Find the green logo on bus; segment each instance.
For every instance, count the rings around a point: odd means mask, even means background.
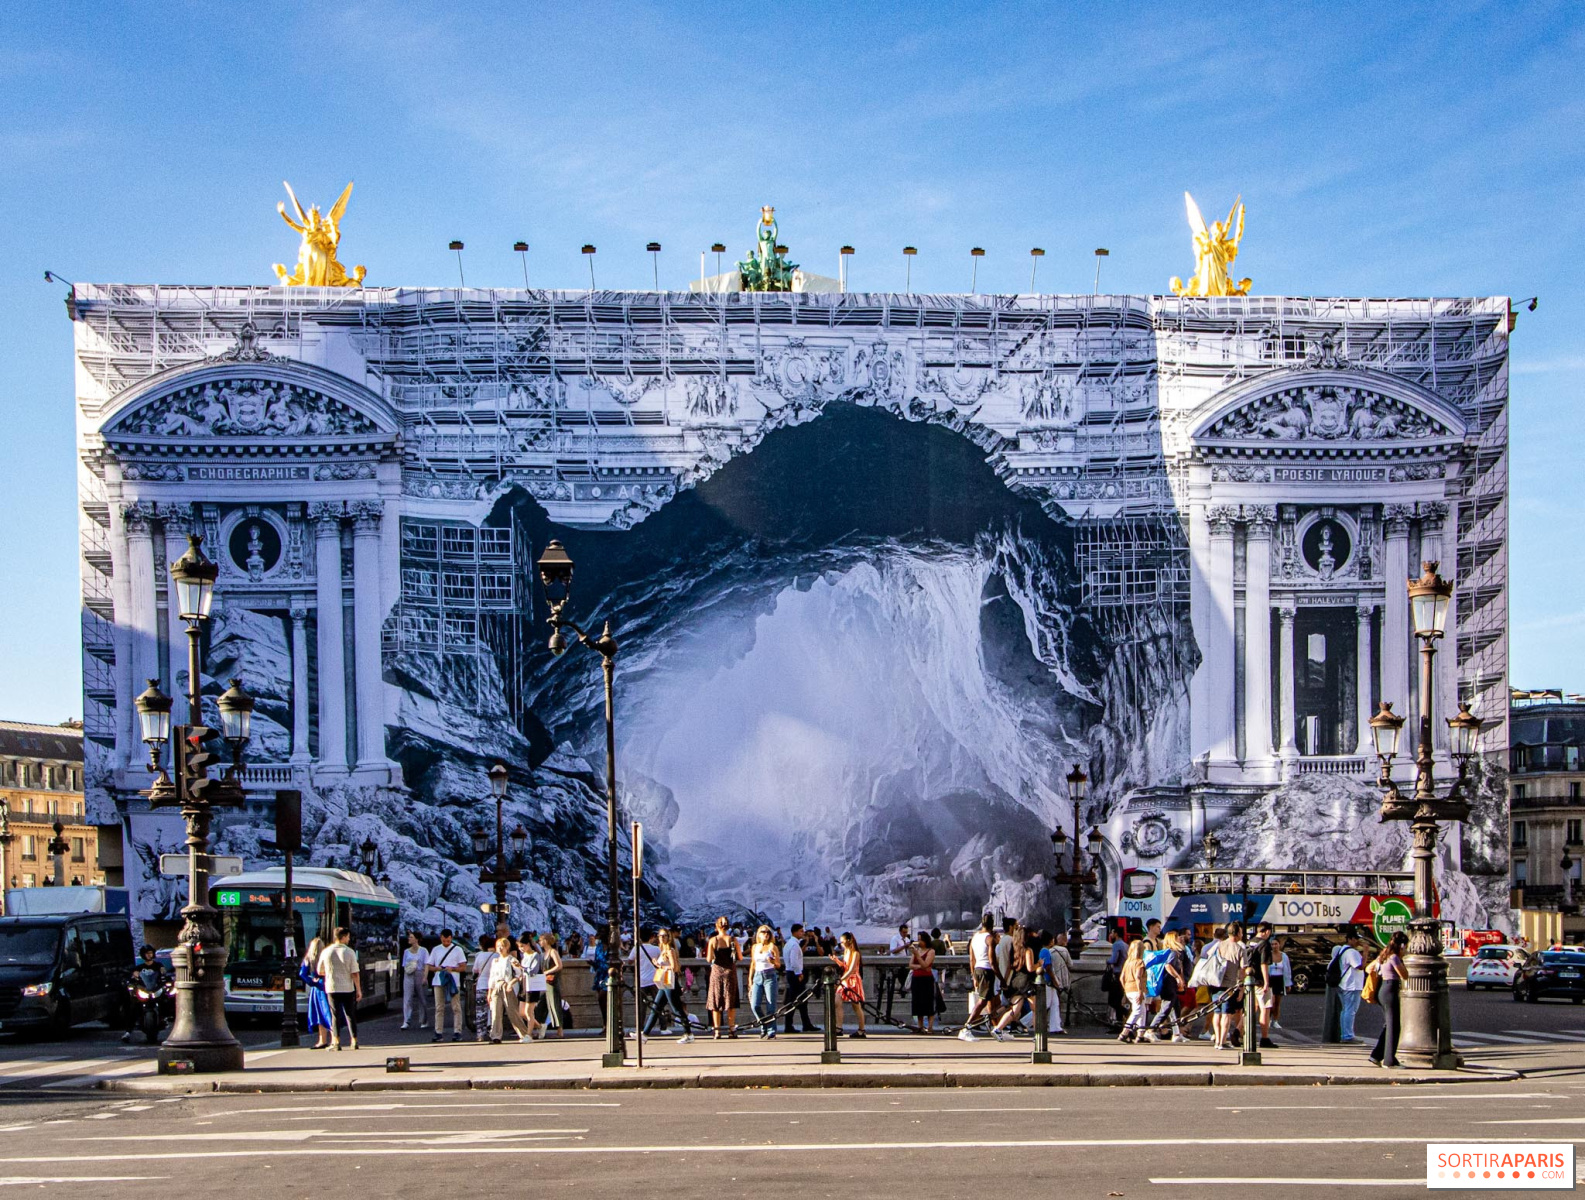
[[[1385,946],[1390,940],[1393,934],[1400,932],[1407,933],[1413,915],[1410,907],[1401,900],[1390,898],[1384,901],[1371,898],[1370,903],[1373,933],[1379,944]]]

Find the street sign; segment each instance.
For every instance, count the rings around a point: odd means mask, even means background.
[[[186,876],[189,872],[189,855],[182,853],[167,853],[160,856],[160,871],[163,876]],[[241,874],[243,870],[243,861],[241,857],[233,856],[213,856],[209,856],[210,874],[214,876],[225,876]]]

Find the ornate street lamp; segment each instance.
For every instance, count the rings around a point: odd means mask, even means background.
[[[167,800],[174,795],[174,785],[163,767],[162,757],[170,737],[170,716],[173,704],[172,699],[160,691],[157,678],[150,678],[146,690],[137,696],[134,702],[140,723],[141,739],[149,748],[151,773],[154,777],[150,792],[152,797],[157,796]]]
[[[363,874],[372,878],[375,874],[379,866],[378,847],[371,837],[367,837],[359,848]]]
[[[1081,899],[1083,886],[1093,886],[1097,880],[1096,866],[1104,840],[1098,828],[1093,828],[1086,840],[1090,857],[1087,863],[1080,842],[1082,805],[1087,793],[1088,778],[1076,763],[1066,777],[1068,793],[1073,803],[1073,818],[1074,832],[1071,856],[1066,870],[1063,861],[1068,842],[1067,834],[1061,826],[1051,835],[1056,863],[1055,883],[1066,884],[1070,890],[1070,952],[1075,955],[1083,952]]]
[[[504,764],[497,762],[488,771],[492,794],[496,805],[496,814],[493,864],[488,867],[482,865],[490,848],[489,833],[483,828],[475,829],[472,835],[475,854],[481,865],[479,875],[481,884],[493,884],[495,897],[494,911],[498,928],[503,926],[510,927],[510,911],[506,893],[507,884],[522,881],[521,867],[522,853],[527,840],[527,833],[519,826],[511,835],[512,852],[509,858],[505,846],[507,839],[504,835],[504,804],[508,790],[508,771]]]
[[[1420,578],[1407,582],[1414,633],[1421,643],[1418,734],[1415,757],[1416,776],[1412,792],[1404,796],[1390,776],[1405,721],[1386,702],[1369,722],[1381,770],[1381,821],[1405,821],[1410,824],[1414,875],[1414,912],[1405,964],[1408,979],[1401,999],[1402,1035],[1397,1053],[1415,1065],[1454,1070],[1462,1061],[1452,1047],[1447,967],[1442,955],[1440,924],[1433,912],[1435,848],[1441,821],[1465,821],[1471,808],[1465,797],[1469,766],[1482,722],[1462,703],[1457,715],[1448,719],[1450,746],[1459,774],[1445,796],[1439,795],[1433,775],[1432,712],[1436,643],[1444,636],[1453,586],[1437,573],[1437,562],[1426,561]]]
[[[64,837],[64,826],[60,820],[55,820],[52,826],[53,835],[47,846],[47,850],[52,860],[52,875],[49,882],[51,886],[64,886],[66,881],[65,876],[65,856],[69,849],[69,844]]]
[[[209,902],[209,837],[213,808],[242,804],[242,753],[250,734],[253,700],[237,682],[217,700],[224,738],[231,744],[232,767],[223,780],[208,777],[216,756],[203,748],[216,731],[204,725],[201,706],[202,624],[210,618],[218,566],[203,554],[201,535],[189,535],[187,551],[169,566],[179,614],[188,627],[188,722],[170,730],[171,701],[152,683],[135,701],[142,738],[149,746],[154,779],[147,794],[152,807],[178,806],[186,824],[188,856],[188,901],[181,911],[185,920],[171,958],[176,976],[176,1006],[172,1029],[156,1055],[160,1071],[168,1071],[172,1062],[187,1061],[198,1071],[240,1070],[243,1066],[243,1049],[229,1030],[224,1012],[224,971],[228,953]],[[173,777],[166,775],[160,763],[160,748],[174,731]]]
[[[608,915],[607,938],[606,1047],[601,1059],[604,1067],[621,1067],[625,1060],[625,1040],[620,1003],[621,969],[620,920],[620,886],[618,874],[618,835],[615,763],[613,679],[617,645],[608,619],[600,636],[594,639],[564,614],[570,598],[574,564],[559,540],[551,540],[536,564],[549,609],[548,623],[553,627],[548,649],[559,658],[568,648],[563,628],[573,631],[578,643],[598,653],[602,660],[604,682],[606,750]]]

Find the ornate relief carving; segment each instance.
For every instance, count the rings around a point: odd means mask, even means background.
[[[122,507],[122,520],[127,533],[134,536],[149,536],[151,522],[158,517],[156,506],[149,501],[137,501],[126,504]]]
[[[1452,434],[1448,428],[1408,404],[1360,388],[1303,386],[1286,389],[1243,406],[1216,422],[1203,436],[1215,439],[1245,439],[1379,442]]]
[[[566,406],[565,383],[557,376],[528,377],[513,381],[506,397],[506,408],[562,408]]]
[[[1039,373],[1024,380],[1019,387],[1021,411],[1026,420],[1072,425],[1077,419],[1079,393],[1076,376],[1055,370],[1048,366]]]
[[[875,402],[884,403],[898,401],[906,389],[906,372],[905,359],[901,350],[890,347],[884,340],[878,340],[870,346],[859,349],[854,359],[854,373],[861,386],[865,387]]]
[[[237,379],[191,387],[139,410],[115,429],[118,433],[173,437],[247,436],[318,437],[379,432],[376,424],[349,407],[320,394],[289,384],[260,380]]]
[[[1212,482],[1255,483],[1269,483],[1271,479],[1270,468],[1241,464],[1224,466],[1212,466]]]
[[[359,534],[377,533],[384,511],[384,502],[376,500],[359,500],[348,505],[349,513],[355,521],[355,532]]]
[[[314,479],[321,481],[343,481],[366,480],[375,478],[376,474],[373,464],[367,463],[339,463],[317,466],[314,473]]]
[[[345,517],[344,505],[340,502],[317,501],[310,503],[308,508],[309,518],[318,524],[320,536],[338,533],[341,520]]]
[[[1385,506],[1383,516],[1383,529],[1386,537],[1407,537],[1409,522],[1415,514],[1412,505],[1390,504]]]
[[[1391,467],[1389,473],[1389,480],[1393,482],[1424,481],[1444,477],[1445,471],[1444,463],[1420,463]]]
[[[1254,537],[1269,538],[1275,523],[1276,515],[1275,506],[1251,505],[1244,507],[1243,514],[1248,524],[1248,534]]]
[[[931,393],[943,396],[953,406],[959,409],[967,409],[979,405],[987,394],[997,385],[991,371],[980,369],[965,370],[961,366],[948,369],[921,371],[918,388],[923,393]]]
[[[767,361],[758,379],[786,401],[801,407],[817,402],[831,390],[840,386],[844,376],[844,353],[839,348],[811,349],[801,337],[789,338],[781,353]]]
[[[1312,344],[1306,356],[1305,365],[1313,369],[1343,369],[1349,367],[1349,358],[1336,348],[1334,336],[1329,332],[1324,334],[1318,344]]]
[[[248,320],[237,330],[237,341],[231,348],[219,354],[210,356],[208,362],[231,362],[254,363],[268,361],[276,356],[256,344],[262,333],[253,321]],[[279,330],[271,330],[272,335]]]
[[[1212,536],[1231,536],[1233,523],[1238,520],[1241,515],[1237,506],[1217,506],[1209,509],[1207,515]]]
[[[685,386],[686,409],[691,417],[713,419],[735,414],[737,410],[737,390],[718,376],[699,376],[690,379]]]
[[[134,463],[126,463],[121,470],[124,479],[152,481],[181,481],[185,477],[181,468],[175,464],[159,463]]]

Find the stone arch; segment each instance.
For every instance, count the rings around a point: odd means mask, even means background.
[[[1467,424],[1462,412],[1432,391],[1403,378],[1381,372],[1341,368],[1297,368],[1264,374],[1217,393],[1194,409],[1189,419],[1190,437],[1196,445],[1252,444],[1294,442],[1331,442],[1340,448],[1352,444],[1407,446],[1458,442],[1466,436]]]
[[[401,423],[394,409],[370,389],[328,369],[283,359],[255,362],[221,361],[173,367],[147,378],[120,394],[101,419],[100,432],[107,442],[174,445],[197,440],[256,444],[286,440],[340,447],[351,444],[392,443],[400,437]]]

